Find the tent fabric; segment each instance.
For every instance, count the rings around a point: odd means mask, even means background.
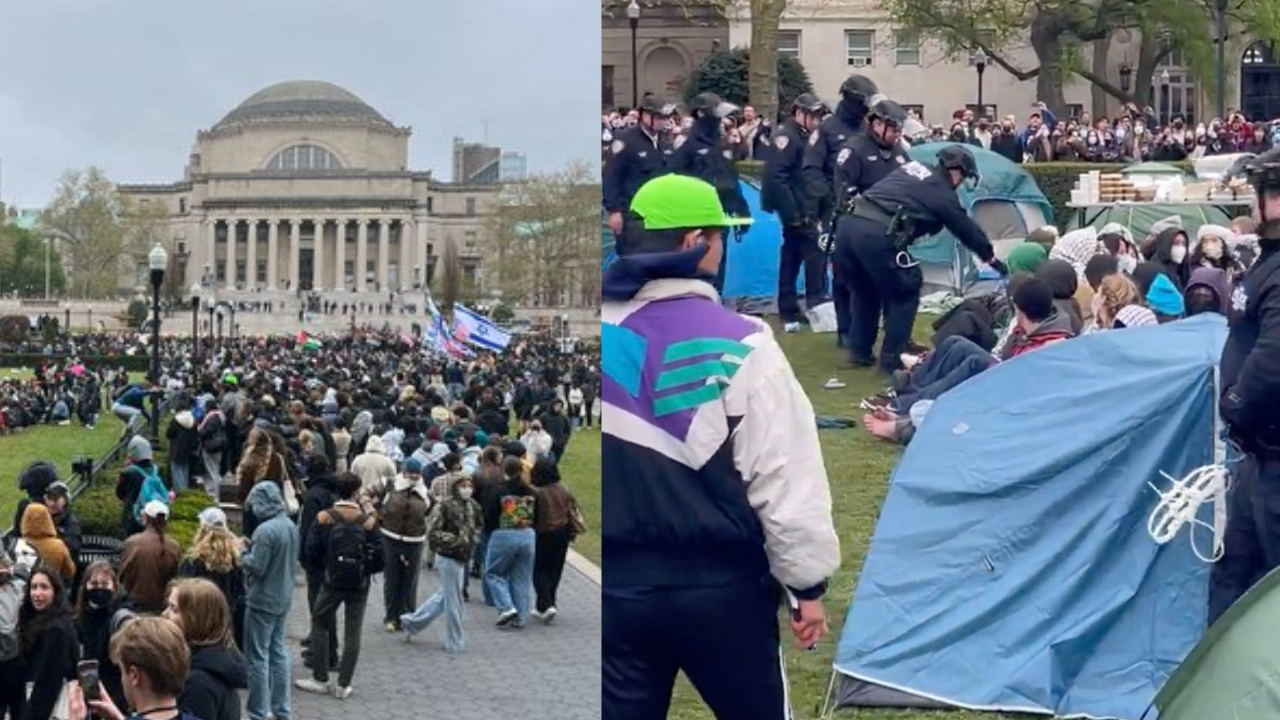
[[[1016,237],[1021,241],[1033,228],[1028,228],[1017,219],[1016,204],[1028,204],[1040,210],[1045,224],[1052,224],[1053,208],[1030,174],[1018,165],[996,153],[977,146],[966,146],[974,155],[982,181],[973,192],[962,185],[958,193],[962,205],[984,228],[992,240]],[[958,242],[954,235],[945,231],[916,241],[910,251],[919,262],[939,265],[952,265],[955,259]],[[911,159],[927,164],[936,164],[937,152],[953,143],[929,143],[912,147],[908,152]]]
[[[1148,161],[1135,163],[1128,166],[1121,171],[1122,174],[1127,175],[1137,174],[1140,175],[1171,175],[1183,177],[1187,174],[1181,169],[1175,166],[1165,163]]]
[[[1280,570],[1272,572],[1252,588],[1215,623],[1162,689],[1155,700],[1160,720],[1244,720],[1280,717],[1280,644],[1275,641],[1276,628],[1280,626]]]
[[[1211,204],[1204,204],[1180,202],[1164,204],[1117,204],[1102,211],[1094,217],[1094,210],[1087,210],[1089,218],[1093,218],[1090,225],[1099,228],[1111,222],[1116,222],[1129,229],[1132,235],[1139,241],[1146,236],[1152,225],[1161,220],[1174,216],[1178,217],[1184,230],[1193,238],[1201,225],[1212,224],[1228,226],[1233,216],[1221,207]],[[1078,229],[1081,225],[1080,213],[1072,213],[1071,229]]]
[[[1091,334],[998,365],[938,398],[897,466],[847,615],[835,662],[838,704],[885,706],[922,705],[1134,720],[1141,719],[1161,686],[1204,633],[1209,567],[1198,561],[1184,536],[1160,547],[1146,534],[1147,517],[1160,499],[1147,483],[1162,485],[1161,470],[1178,477],[1215,460],[1216,404],[1215,369],[1227,332],[1221,316],[1199,316],[1166,325]],[[1207,503],[1201,517],[1212,519]]]

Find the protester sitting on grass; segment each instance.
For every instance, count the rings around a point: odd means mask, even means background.
[[[1187,257],[1189,253],[1187,233],[1180,227],[1168,227],[1158,232],[1153,243],[1143,252],[1146,259],[1159,265],[1179,294],[1189,278]]]
[[[162,501],[151,501],[144,510],[145,529],[129,537],[125,542],[121,551],[120,564],[120,580],[129,597],[132,609],[140,613],[160,614],[165,606],[165,588],[178,574],[181,557],[181,549],[176,540],[166,532],[169,509]]]
[[[1052,291],[1053,304],[1061,316],[1068,320],[1074,333],[1079,334],[1085,323],[1087,314],[1076,298],[1079,287],[1079,276],[1071,264],[1065,260],[1053,259],[1045,262],[1034,276],[1044,281]],[[1089,302],[1091,308],[1091,296]]]
[[[1106,277],[1120,273],[1119,264],[1115,257],[1108,255],[1094,255],[1086,264],[1084,272],[1085,279],[1092,291],[1096,294],[1102,280]]]
[[[1099,329],[1118,329],[1156,324],[1155,315],[1142,304],[1142,299],[1135,283],[1123,274],[1116,274],[1105,277],[1100,283],[1094,306],[1095,316]]]
[[[178,698],[178,708],[202,720],[239,720],[241,716],[241,699],[239,691],[248,688],[248,662],[233,642],[232,617],[223,591],[213,583],[203,578],[183,578],[170,583],[164,617],[179,626],[191,653],[190,672]]]
[[[1048,253],[1044,245],[1028,241],[1012,247],[1006,256],[1005,263],[1011,277],[1017,274],[1034,274],[1047,259]]]
[[[1198,268],[1218,268],[1231,276],[1242,273],[1245,269],[1238,261],[1226,240],[1233,234],[1228,228],[1217,225],[1207,224],[1198,228],[1195,246],[1190,255],[1189,264],[1192,274]]]
[[[1185,308],[1188,317],[1208,312],[1214,312],[1228,317],[1231,292],[1227,273],[1218,268],[1200,267],[1193,271],[1184,294]]]
[[[1155,313],[1158,320],[1161,324],[1181,319],[1184,315],[1185,309],[1184,301],[1181,293],[1167,275],[1163,273],[1155,276],[1146,295],[1147,306]]]
[[[111,638],[127,623],[136,617],[118,583],[115,572],[108,561],[99,560],[89,565],[85,570],[75,610],[82,660],[96,660],[99,664],[99,678],[102,686],[111,696],[117,706],[126,706],[119,669],[110,660],[109,648]]]

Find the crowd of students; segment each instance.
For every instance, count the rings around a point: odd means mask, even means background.
[[[933,349],[921,355],[903,355],[904,369],[893,374],[891,387],[864,402],[863,426],[877,438],[908,443],[934,400],[967,380],[1002,362],[1015,361],[1019,356],[1083,334],[1152,325],[1204,313],[1228,314],[1234,286],[1257,257],[1256,225],[1250,217],[1240,217],[1228,227],[1208,224],[1191,234],[1172,221],[1159,223],[1142,239],[1136,241],[1128,229],[1118,224],[1074,231],[1060,238],[1054,228],[1042,228],[1008,252],[1005,262],[1011,275],[1006,287],[959,302],[934,323]]]
[[[182,673],[149,690],[174,695],[173,708],[155,716],[221,720],[240,716],[239,691],[248,689],[247,717],[291,718],[291,688],[346,698],[352,694],[372,578],[382,575],[384,628],[412,640],[442,616],[445,652],[465,650],[464,616],[474,578],[499,630],[521,630],[534,618],[550,626],[558,615],[556,594],[569,546],[586,528],[576,500],[561,481],[561,459],[573,453],[573,431],[598,419],[599,348],[564,355],[554,338],[529,337],[500,355],[484,354],[464,360],[428,356],[398,334],[372,332],[325,340],[319,351],[287,338],[239,338],[196,366],[180,341],[169,340],[161,385],[170,397],[166,462],[159,463],[147,438],[131,437],[115,488],[128,534],[117,565],[78,562],[79,533],[64,485],[51,465],[39,462],[23,473],[12,561],[0,566],[0,702],[14,719],[45,720],[64,702],[81,701],[74,689],[80,659],[96,660],[104,700],[89,703],[101,717],[118,717],[121,707],[140,712],[144,671],[116,647],[127,628],[156,615],[179,627],[187,649]],[[218,500],[229,488],[241,515],[239,526],[215,505],[200,514],[200,530],[185,553],[167,530],[176,492],[202,488]],[[296,569],[305,589],[311,629],[302,655],[310,673],[294,677],[283,633],[293,602]],[[416,589],[424,560],[441,578],[438,592],[423,600]],[[11,631],[20,641],[12,657],[4,654],[6,596],[18,610]],[[134,384],[121,387],[113,411],[134,388],[149,397],[150,387]],[[335,632],[338,611],[345,617],[341,639]]]

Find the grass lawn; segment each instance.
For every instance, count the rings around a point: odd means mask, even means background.
[[[561,468],[563,480],[579,503],[586,521],[588,532],[574,542],[573,548],[578,552],[598,565],[601,560],[601,537],[599,532],[601,519],[601,437],[598,426],[577,431],[570,442]]]
[[[42,460],[53,462],[58,468],[60,477],[69,478],[71,474],[71,464],[77,457],[87,456],[96,460],[114,445],[123,431],[123,424],[111,414],[105,412],[100,414],[98,424],[94,430],[87,430],[74,421],[68,426],[44,425],[26,429],[20,432],[0,437],[0,531],[8,529],[17,501],[22,496],[17,487],[18,474],[31,462]]]
[[[829,680],[836,642],[887,487],[887,481],[900,453],[900,447],[877,441],[861,429],[825,430],[821,432],[822,448],[832,494],[835,525],[840,539],[843,561],[826,597],[826,609],[832,633],[818,645],[816,653],[797,650],[787,625],[782,625],[792,706],[797,718],[818,718]],[[859,400],[883,389],[887,383],[871,369],[850,369],[843,351],[836,349],[834,335],[797,334],[777,334],[818,415],[861,418],[863,414],[857,407]],[[988,720],[1003,716],[968,712],[928,713],[917,711],[867,709],[838,711],[836,718],[861,718],[865,720],[936,717],[948,720]],[[678,720],[709,720],[713,717],[690,684],[682,677],[677,687],[669,717]],[[932,316],[920,316],[916,326],[916,339],[926,343],[931,334]],[[823,390],[822,385],[834,374],[848,385],[840,390]]]

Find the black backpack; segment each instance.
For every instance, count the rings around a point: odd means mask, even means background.
[[[333,523],[329,533],[328,549],[326,559],[324,582],[332,589],[338,591],[355,591],[367,587],[369,580],[369,573],[365,566],[368,553],[366,531],[363,526],[366,517],[362,512],[354,520],[348,520],[340,512],[330,511],[329,515]]]

